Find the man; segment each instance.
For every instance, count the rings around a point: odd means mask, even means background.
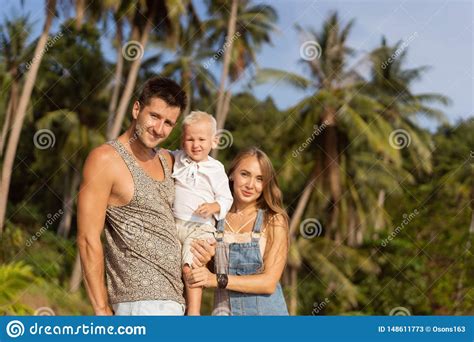
[[[149,80],[145,83],[137,100],[133,104],[131,126],[115,140],[93,149],[85,162],[78,203],[78,241],[86,289],[96,315],[113,315],[111,304],[116,315],[184,315],[183,283],[181,279],[180,248],[172,211],[174,195],[174,184],[171,178],[173,163],[172,155],[164,149],[156,149],[170,134],[186,104],[186,96],[180,86],[170,79],[157,77]],[[203,241],[194,243],[196,262],[202,265],[208,262],[214,252],[213,246]],[[105,254],[101,240],[101,235],[105,224]]]

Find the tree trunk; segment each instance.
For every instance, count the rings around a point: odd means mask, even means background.
[[[77,253],[73,268],[72,275],[71,275],[69,292],[73,293],[79,291],[82,280],[82,269],[80,255],[79,251],[78,249]]]
[[[73,214],[74,212],[74,205],[76,194],[80,181],[81,177],[79,172],[74,171],[74,176],[73,174],[72,180],[65,189],[65,197],[63,201],[63,215],[58,228],[58,235],[64,238],[68,237],[70,232]]]
[[[115,139],[119,135],[124,118],[136,83],[136,81],[143,56],[139,56],[141,57],[133,61],[127,78],[126,84],[119,103],[117,111],[108,139]],[[144,50],[146,45],[148,41],[149,34],[153,26],[153,18],[156,11],[156,2],[153,2],[150,14],[147,19],[146,25],[140,39],[141,48]]]
[[[114,78],[114,83],[112,95],[109,105],[108,112],[108,119],[107,132],[111,131],[115,114],[122,81],[123,66],[124,62],[122,52],[123,38],[122,27],[122,23],[120,19],[116,18],[116,31],[117,49],[116,64]]]
[[[301,195],[298,201],[296,208],[291,217],[289,228],[290,242],[293,243],[296,239],[298,226],[302,218],[312,193],[314,189],[314,185],[322,173],[321,165],[316,158],[315,161],[315,166],[313,171],[309,178]]]
[[[77,0],[75,1],[76,13],[75,24],[75,28],[78,32],[81,28],[84,20],[85,10],[85,5],[84,0]]]
[[[4,124],[2,128],[2,131],[0,139],[0,157],[3,156],[3,153],[8,134],[11,124],[11,120],[17,108],[18,97],[19,85],[19,81],[16,69],[11,72],[12,80],[13,80],[11,85],[10,94],[10,98],[7,107]]]
[[[471,217],[471,221],[469,233],[472,234],[474,234],[474,179],[473,181],[471,177],[471,180],[473,184],[471,188],[471,211],[472,213]]]
[[[226,91],[225,94],[224,104],[220,121],[217,122],[217,128],[216,126],[217,132],[218,132],[224,128],[225,123],[229,109],[231,97],[232,95],[230,91]],[[211,158],[212,156],[216,160],[219,152],[219,149],[213,149],[211,153]]]
[[[340,166],[338,152],[338,142],[336,120],[336,111],[332,108],[328,107],[325,110],[323,121],[327,123],[327,126],[324,131],[323,136],[324,150],[326,153],[325,159],[326,161],[325,166],[328,174],[329,186],[331,195],[330,214],[328,229],[329,235],[334,238],[336,237],[341,238],[340,234],[338,234],[337,229],[339,216],[340,200],[342,192],[341,187],[340,170]]]
[[[35,50],[30,68],[25,77],[25,82],[21,94],[17,110],[14,115],[11,133],[9,137],[2,169],[2,176],[0,187],[0,235],[2,234],[5,221],[8,196],[14,162],[23,124],[33,88],[35,83],[38,71],[42,58],[44,49],[46,45],[55,10],[56,0],[46,0],[46,18],[42,33],[38,40]]]
[[[188,115],[190,113],[192,104],[192,100],[193,94],[192,95],[191,76],[189,70],[182,70],[181,77],[182,82],[182,86],[186,94],[188,100],[186,106],[184,113],[184,117]]]
[[[348,213],[348,221],[347,228],[348,226],[347,237],[347,245],[353,247],[357,245],[357,230],[356,232],[357,227],[355,214],[355,210],[351,204],[350,203],[347,209]]]
[[[321,165],[315,157],[315,167],[299,199],[295,210],[292,215],[290,222],[289,235],[291,244],[296,243],[297,229],[308,203],[314,188],[315,184],[322,172]],[[298,303],[297,278],[299,267],[296,265],[288,263],[288,268],[290,288],[289,297],[290,304],[289,309],[291,315],[296,315]]]
[[[216,110],[216,119],[218,127],[224,127],[224,124],[222,122],[222,111],[224,103],[225,95],[225,89],[229,71],[231,59],[231,55],[233,43],[233,37],[235,33],[237,17],[238,0],[232,0],[231,14],[228,26],[225,49],[224,53],[223,66],[221,74],[217,105]]]
[[[374,224],[374,231],[375,229],[374,239],[378,239],[378,233],[382,230],[384,223],[384,205],[386,193],[384,189],[383,189],[379,191],[378,195],[377,206],[375,216],[376,218]]]
[[[3,151],[5,144],[8,132],[10,125],[12,109],[12,102],[11,96],[8,102],[7,109],[5,115],[5,119],[2,128],[1,136],[0,137],[0,158],[3,154]]]

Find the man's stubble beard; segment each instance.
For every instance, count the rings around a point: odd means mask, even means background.
[[[154,149],[161,143],[166,139],[163,138],[159,138],[156,144],[149,144],[144,137],[148,133],[147,128],[143,125],[142,125],[137,121],[135,126],[133,138],[134,139],[144,146],[151,149]]]

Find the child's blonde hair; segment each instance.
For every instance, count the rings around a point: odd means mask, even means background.
[[[211,115],[205,112],[201,111],[193,111],[183,119],[182,126],[183,130],[183,132],[185,127],[196,123],[204,120],[208,122],[211,126],[212,131],[212,135],[215,135],[217,131],[217,124],[215,118]]]

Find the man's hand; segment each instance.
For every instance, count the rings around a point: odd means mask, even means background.
[[[216,275],[212,273],[205,267],[198,267],[200,268],[189,269],[184,270],[184,278],[186,283],[190,288],[209,287],[217,287],[217,280]]]
[[[192,242],[191,247],[191,251],[194,255],[193,262],[193,267],[201,267],[206,265],[212,258],[215,254],[216,239],[209,239],[207,240],[196,240]]]
[[[215,203],[204,203],[199,206],[195,211],[194,213],[204,218],[208,218],[212,216],[212,215],[220,212],[220,206],[218,202],[213,202]]]

